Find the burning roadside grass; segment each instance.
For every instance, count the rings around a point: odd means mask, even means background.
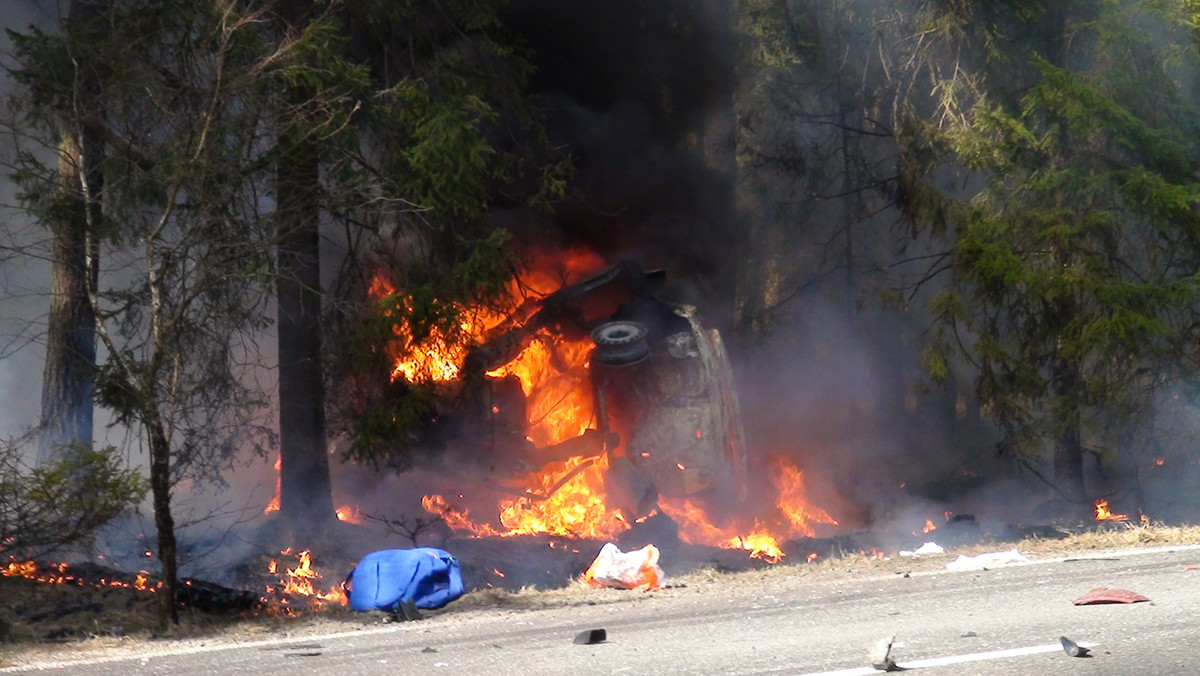
[[[126,572],[90,563],[73,564],[10,560],[0,568],[0,643],[61,643],[91,639],[132,637],[153,638],[156,622],[157,597],[163,585],[150,571]],[[294,618],[320,611],[334,611],[345,606],[346,598],[340,582],[327,583],[315,567],[309,550],[295,551],[289,548],[272,557],[262,557],[256,577],[262,582],[251,582],[241,589],[195,579],[182,579],[175,599],[180,608],[180,625],[169,632],[172,637],[202,635],[227,626],[253,620]]]
[[[156,601],[153,578],[144,578],[145,589],[138,589],[140,574],[119,573],[86,563],[73,568],[60,565],[8,567],[0,578],[0,641],[7,644],[0,660],[0,667],[41,659],[62,659],[64,654],[134,648],[154,638],[203,638],[210,640],[244,640],[288,633],[294,635],[338,630],[380,622],[381,613],[355,614],[333,600],[324,600],[299,592],[287,592],[287,577],[262,573],[265,580],[275,579],[279,586],[269,595],[262,589],[250,595],[256,602],[251,608],[232,611],[196,604],[180,613],[181,624],[166,637],[153,633]],[[780,575],[821,580],[939,570],[960,554],[970,555],[1015,547],[1032,559],[1111,552],[1131,548],[1200,544],[1200,526],[1175,526],[1121,522],[1089,524],[1072,533],[1060,531],[1006,541],[990,540],[948,549],[943,555],[913,558],[876,550],[846,551],[805,564],[800,556],[794,562],[734,572],[709,564],[700,564],[688,571],[668,575],[665,589],[649,594],[699,594],[715,588],[733,594]],[[577,579],[564,586],[547,589],[532,586],[513,591],[496,588],[478,588],[434,615],[503,609],[514,611],[636,601],[647,593],[593,588]],[[273,558],[284,571],[312,572],[314,563],[296,553]],[[321,577],[299,575],[315,584],[314,590],[337,585]],[[280,594],[290,602],[281,604],[273,594]]]

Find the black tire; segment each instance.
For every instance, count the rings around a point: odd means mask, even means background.
[[[591,331],[590,337],[597,346],[594,357],[599,362],[607,365],[620,366],[632,364],[640,361],[649,355],[650,349],[646,341],[647,327],[640,323],[628,321],[610,321],[598,326]]]

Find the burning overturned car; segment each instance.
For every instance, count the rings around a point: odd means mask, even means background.
[[[766,552],[779,552],[769,531],[785,536],[809,522],[834,523],[826,514],[803,505],[798,471],[793,465],[773,468],[786,476],[778,494],[796,506],[775,516],[776,524],[733,518],[746,513],[751,463],[740,422],[733,373],[718,331],[703,326],[694,307],[672,300],[665,274],[645,271],[627,260],[575,281],[521,279],[513,287],[534,292],[517,300],[506,314],[475,312],[463,325],[468,342],[419,348],[399,334],[391,387],[404,389],[421,380],[438,382],[434,407],[411,438],[411,448],[394,467],[403,471],[436,458],[448,488],[425,495],[423,505],[457,532],[480,536],[530,534],[612,538],[646,517],[664,513],[677,523],[683,540],[755,550],[762,541]],[[393,293],[386,285],[376,295]]]
[[[594,345],[587,353],[585,388],[591,389],[591,423],[578,436],[532,452],[534,458],[564,460],[572,456],[590,455],[603,464],[607,502],[631,519],[646,516],[657,507],[658,498],[744,497],[746,461],[732,373],[718,332],[702,328],[692,307],[665,301],[655,290],[663,278],[658,274],[645,275],[633,262],[624,262],[546,297],[539,310],[522,323],[496,333],[467,355],[466,368],[500,376],[543,332],[577,344],[585,337]]]

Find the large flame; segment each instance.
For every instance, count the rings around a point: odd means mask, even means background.
[[[496,520],[481,520],[439,494],[426,495],[422,503],[428,512],[440,516],[454,531],[478,537],[547,534],[572,537],[611,538],[631,528],[630,517],[607,503],[604,482],[609,455],[602,453],[548,462],[540,470],[508,482],[507,491],[517,496],[498,499]],[[504,312],[476,307],[456,307],[462,320],[451,336],[435,328],[419,343],[402,325],[389,348],[397,357],[391,376],[414,382],[439,382],[457,379],[468,352],[492,334],[527,319],[544,297],[599,270],[603,262],[591,254],[575,252],[548,265],[535,265],[511,283],[511,297]],[[554,331],[539,331],[514,360],[485,374],[492,378],[517,377],[525,398],[527,439],[539,450],[575,438],[596,425],[588,359],[593,344],[587,338],[569,339]],[[681,538],[688,542],[746,550],[750,556],[774,562],[785,556],[778,543],[783,538],[814,535],[814,525],[838,523],[825,512],[807,502],[801,470],[783,459],[774,459],[767,468],[777,495],[772,516],[720,526],[700,505],[687,500],[660,500],[660,508],[679,524]],[[386,281],[378,277],[371,288],[371,298],[408,302]]]
[[[629,525],[619,510],[611,510],[606,506],[602,475],[607,468],[607,460],[602,456],[590,458],[576,456],[564,462],[553,463],[523,478],[525,497],[505,499],[499,503],[499,528],[472,520],[465,509],[460,509],[450,503],[441,495],[426,495],[422,502],[426,510],[441,517],[453,530],[476,536],[504,536],[546,534],[576,537],[612,537],[628,529]]]
[[[774,564],[786,556],[779,545],[780,540],[801,537],[814,537],[814,525],[838,525],[836,521],[823,510],[810,504],[805,492],[803,472],[785,458],[777,456],[769,464],[770,477],[776,491],[775,507],[778,513],[771,519],[756,519],[750,528],[736,525],[724,527],[716,526],[704,509],[689,500],[660,500],[660,506],[680,527],[680,537],[686,542],[749,551],[751,556]]]
[[[549,462],[539,470],[508,482],[507,491],[518,496],[499,499],[495,521],[481,521],[439,494],[427,494],[421,502],[427,511],[440,517],[454,531],[477,537],[547,534],[571,537],[611,538],[631,528],[629,517],[607,504],[604,479],[609,457],[602,453]],[[390,377],[411,382],[445,382],[457,379],[468,353],[493,333],[518,324],[535,312],[542,298],[601,269],[604,261],[587,251],[573,251],[564,256],[534,262],[530,269],[511,282],[509,301],[501,307],[461,306],[455,308],[460,323],[450,331],[434,326],[419,341],[402,323],[387,348],[395,360]],[[588,338],[570,339],[552,331],[539,331],[513,360],[485,374],[492,379],[517,378],[525,397],[527,438],[538,450],[573,439],[596,426],[588,360],[592,345]],[[838,525],[830,515],[807,500],[801,471],[786,459],[774,458],[767,469],[776,492],[774,512],[765,519],[715,520],[700,505],[685,499],[659,500],[659,507],[679,525],[680,538],[687,542],[745,550],[753,557],[775,563],[785,556],[778,543],[784,538],[813,537],[815,524]],[[323,595],[297,581],[310,580],[311,564],[303,552],[301,562],[281,583],[283,591],[323,599]],[[377,302],[389,300],[407,307],[411,299],[403,296],[381,275],[375,276],[368,294]],[[359,523],[363,514],[349,504],[338,509],[338,519]],[[278,510],[278,491],[264,511]]]
[[[507,500],[501,503],[500,521],[508,529],[507,534],[541,534],[570,535],[578,537],[611,537],[628,529],[629,525],[619,510],[611,510],[606,506],[603,485],[603,475],[608,466],[606,457],[586,458],[576,456],[564,462],[547,465],[541,472],[530,475],[526,481],[535,486],[526,490],[544,497]]]
[[[409,382],[446,382],[456,379],[473,341],[504,320],[504,316],[482,306],[470,307],[459,305],[454,308],[459,319],[458,332],[450,332],[436,325],[431,327],[427,336],[418,340],[408,328],[406,324],[402,324],[395,329],[396,337],[389,346],[391,352],[397,355],[391,375],[393,380],[400,378]],[[375,276],[368,293],[371,298],[377,302],[394,297],[407,311],[412,312],[411,297],[399,295],[394,286],[382,276]]]
[[[771,464],[771,479],[778,492],[776,506],[787,519],[790,525],[788,537],[815,537],[814,526],[820,524],[837,526],[838,522],[822,509],[813,505],[808,501],[803,472],[797,466],[781,456],[777,456]]]
[[[513,482],[512,489],[528,497],[507,498],[499,502],[499,526],[477,521],[439,495],[427,495],[422,502],[427,511],[441,516],[452,529],[478,536],[533,534],[550,534],[580,537],[609,537],[629,528],[623,514],[606,506],[603,480],[607,457],[574,456],[564,461],[556,461]],[[543,448],[578,437],[594,424],[594,402],[588,375],[588,356],[593,346],[587,338],[572,339],[546,331],[539,332],[515,358],[485,375],[497,379],[517,377],[526,400],[526,435],[536,448]],[[500,326],[508,317],[479,310],[460,309],[460,314],[477,319],[462,324],[462,342],[452,345],[436,336],[423,343],[428,350],[402,350],[394,372],[410,380],[435,373],[454,378],[471,346],[486,339],[490,330]],[[527,310],[529,299],[537,300],[600,269],[603,261],[588,252],[574,252],[561,261],[553,273],[550,266],[536,267],[512,281],[509,309],[514,315]],[[393,292],[389,285],[379,284],[373,293]],[[408,339],[401,329],[401,345]],[[432,369],[429,364],[452,365]]]
[[[533,342],[512,361],[486,375],[498,378],[513,375],[519,379],[527,401],[528,437],[536,446],[543,447],[562,442],[580,435],[589,427],[593,417],[593,395],[587,380],[587,359],[591,346],[588,340],[569,341],[561,338],[553,339],[543,338]]]

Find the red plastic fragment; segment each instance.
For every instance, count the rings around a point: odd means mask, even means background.
[[[1073,601],[1073,605],[1115,604],[1120,603],[1128,603],[1149,602],[1149,598],[1140,594],[1125,589],[1095,588]]]

